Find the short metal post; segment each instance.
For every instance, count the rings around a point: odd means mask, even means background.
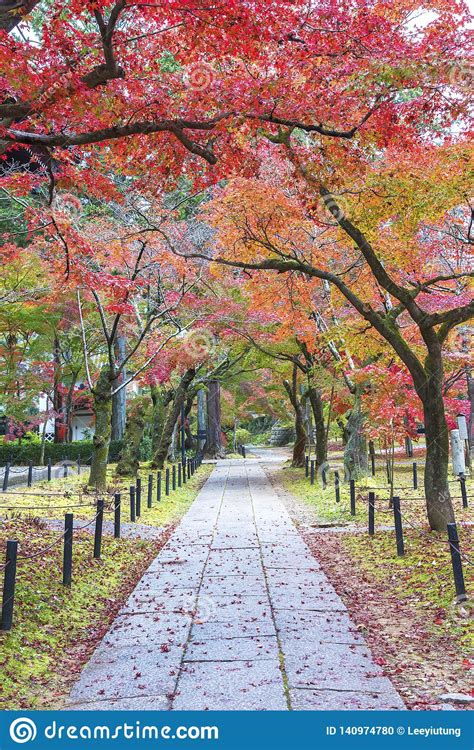
[[[104,503],[104,499],[98,499],[97,504],[97,511],[95,527],[94,542],[94,551],[93,556],[95,559],[99,559],[101,555],[101,549],[102,535],[103,523]]]
[[[181,461],[178,465],[178,487],[180,488],[182,485],[182,468]]]
[[[6,563],[4,573],[4,581],[3,592],[2,609],[0,625],[0,630],[7,631],[11,629],[13,620],[14,601],[15,591],[18,541],[14,540],[8,540],[6,550]]]
[[[245,445],[242,445],[242,455],[245,460],[246,457],[246,449]]]
[[[72,569],[73,537],[73,513],[65,513],[65,531],[64,536],[63,559],[63,585],[70,586],[72,579]]]
[[[3,483],[2,492],[6,492],[8,488],[9,476],[11,466],[10,462],[7,462],[5,466],[3,479]]]
[[[64,463],[63,468],[63,478],[67,478],[68,476],[68,464],[66,463]],[[67,459],[66,460],[67,462]]]
[[[165,475],[165,495],[169,497],[170,491],[170,472],[169,468],[166,468]]]
[[[51,458],[48,458],[47,467],[47,481],[51,481],[52,475],[52,467]]]
[[[190,479],[191,477],[191,468],[190,461],[187,461],[187,478]]]
[[[33,462],[30,460],[28,463],[27,486],[32,487],[33,473]]]
[[[326,489],[327,485],[326,468],[323,468],[321,474],[323,486],[323,489]]]
[[[418,484],[417,467],[417,462],[413,462],[412,464],[413,482],[413,488],[416,489],[418,488]]]
[[[339,472],[335,470],[334,474],[335,480],[334,478],[335,486],[335,498],[336,502],[340,502],[340,485]]]
[[[147,501],[147,507],[150,509],[152,506],[153,483],[153,476],[151,473],[148,477]]]
[[[356,516],[356,495],[355,480],[351,479],[349,483],[350,485],[350,512],[352,516]]]
[[[466,483],[465,476],[460,474],[459,478],[461,491],[462,503],[463,508],[467,508],[468,506],[468,500],[466,488]]]
[[[369,492],[368,499],[368,504],[369,502],[368,509],[369,513],[368,514],[368,532],[370,536],[373,536],[375,532],[375,492]]]
[[[80,457],[77,461],[77,468],[78,476],[80,476],[81,472],[81,468]]]
[[[175,491],[176,489],[176,466],[177,465],[173,464],[172,469],[172,490]]]
[[[451,557],[456,594],[458,601],[463,601],[467,599],[463,573],[462,562],[461,558],[457,528],[456,523],[448,523],[447,528],[448,538],[450,546]]]
[[[371,461],[371,470],[372,476],[375,476],[376,471],[375,466],[375,450],[373,441],[369,441],[369,453]]]
[[[121,493],[115,493],[114,498],[114,538],[120,538],[121,532]]]
[[[157,481],[156,492],[157,502],[161,502],[162,486],[162,472],[158,470],[157,475]]]
[[[183,485],[186,484],[187,480],[187,469],[185,464],[183,464],[182,467],[182,477]]]
[[[396,539],[397,553],[398,556],[404,556],[405,552],[404,547],[402,520],[400,508],[400,498],[395,495],[392,499],[393,510],[394,514],[394,519]]]
[[[311,460],[310,465],[310,484],[313,485],[314,485],[315,479],[315,460]]]
[[[130,521],[133,522],[136,520],[136,514],[135,501],[136,491],[134,486],[130,486]]]
[[[136,518],[139,518],[141,515],[141,479],[138,475],[136,481]]]
[[[307,454],[305,457],[305,477],[308,478],[309,474],[309,457]]]

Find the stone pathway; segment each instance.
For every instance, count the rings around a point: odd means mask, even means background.
[[[355,632],[343,604],[298,533],[281,501],[277,497],[257,459],[219,462],[187,514],[141,580],[82,673],[68,698],[68,709],[232,710],[345,709],[403,709],[403,701],[375,663],[361,636]]]

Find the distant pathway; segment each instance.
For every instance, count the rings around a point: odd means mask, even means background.
[[[152,710],[257,709],[401,709],[404,705],[389,680],[381,674],[362,638],[354,631],[344,606],[294,526],[282,502],[278,499],[257,459],[220,461],[187,514],[143,577],[93,656],[70,694],[67,707],[75,709],[148,709]]]

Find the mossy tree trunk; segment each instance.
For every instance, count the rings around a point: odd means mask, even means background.
[[[367,441],[364,432],[364,416],[361,407],[360,395],[356,391],[354,404],[349,416],[345,428],[346,436],[346,442],[344,452],[344,462],[346,475],[346,479],[357,479],[366,474],[368,469]]]
[[[189,368],[182,377],[179,384],[175,390],[173,400],[170,406],[165,422],[158,447],[155,453],[152,464],[153,468],[162,469],[167,459],[173,435],[173,432],[179,416],[181,409],[186,397],[187,391],[195,376],[195,368]]]
[[[295,364],[293,368],[293,375],[291,385],[286,379],[283,383],[294,411],[295,429],[295,440],[293,450],[292,467],[303,467],[305,464],[305,451],[308,440],[305,427],[303,406],[301,400],[298,396],[297,387],[297,368]]]
[[[136,403],[130,404],[126,423],[122,449],[116,470],[117,475],[122,476],[136,476],[139,468],[140,458],[140,449],[146,423],[146,417],[148,409],[148,405],[142,397],[136,400]]]
[[[166,418],[169,405],[173,398],[173,391],[170,389],[167,390],[158,386],[154,385],[151,386],[152,412],[152,447],[153,451],[157,450],[160,442]]]
[[[95,416],[95,431],[93,439],[93,452],[89,481],[89,485],[100,491],[106,490],[107,464],[111,435],[112,397],[114,375],[109,366],[102,368],[97,382],[92,391],[93,399],[93,408]]]
[[[207,409],[207,435],[205,447],[205,452],[208,457],[213,458],[221,458],[225,457],[225,451],[222,444],[221,409],[220,398],[220,382],[217,380],[210,380],[208,386],[206,403]]]
[[[321,393],[319,389],[312,385],[309,385],[308,390],[308,396],[311,407],[315,425],[316,443],[316,462],[318,467],[324,464],[327,460],[327,442],[326,427],[324,422],[323,403]]]

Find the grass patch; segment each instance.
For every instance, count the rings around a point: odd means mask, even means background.
[[[100,561],[92,559],[93,539],[90,533],[76,531],[74,535],[73,568],[73,582],[70,588],[62,585],[62,542],[32,560],[19,560],[13,628],[9,633],[0,633],[0,662],[2,678],[0,682],[0,706],[3,710],[60,708],[64,697],[97,643],[108,628],[118,610],[162,545],[164,541],[115,540],[109,536],[103,537],[102,557]],[[0,528],[0,545],[3,550],[6,539],[18,539],[20,557],[36,554],[58,540],[59,534],[43,528],[37,523],[23,519],[4,522]]]
[[[369,476],[356,482],[356,516],[350,516],[350,496],[349,483],[342,482],[343,470],[340,470],[341,481],[340,486],[340,503],[335,500],[334,475],[328,473],[328,486],[324,490],[318,476],[313,486],[305,475],[305,470],[286,466],[273,472],[274,481],[289,491],[313,510],[316,524],[325,524],[344,525],[349,523],[361,527],[367,527],[368,507],[368,491],[375,491],[376,526],[393,525],[393,512],[389,505],[390,489],[384,472],[378,471],[375,477]],[[402,513],[409,522],[426,526],[426,509],[423,488],[423,475],[421,467],[418,472],[418,490],[413,490],[411,465],[400,464],[396,466],[394,495],[400,496]],[[450,484],[456,518],[458,522],[474,522],[474,479],[467,479],[466,484],[470,507],[463,509],[459,483],[455,482]]]
[[[5,518],[18,517],[62,518],[65,512],[73,512],[76,519],[91,519],[95,514],[97,497],[102,497],[106,500],[105,519],[113,520],[113,495],[117,492],[121,492],[122,508],[122,522],[130,521],[129,504],[129,487],[136,482],[131,478],[116,477],[115,472],[115,465],[109,465],[107,475],[107,493],[97,495],[87,488],[88,470],[79,475],[36,483],[30,488],[23,487],[0,495],[0,516]],[[209,464],[202,464],[192,477],[182,487],[170,492],[169,497],[165,496],[165,475],[162,471],[162,490],[160,504],[156,498],[156,471],[152,472],[146,463],[140,467],[140,475],[142,482],[142,495],[140,523],[153,526],[166,526],[178,520],[187,510],[214,467]],[[152,509],[147,509],[147,487],[149,474],[153,475]]]

